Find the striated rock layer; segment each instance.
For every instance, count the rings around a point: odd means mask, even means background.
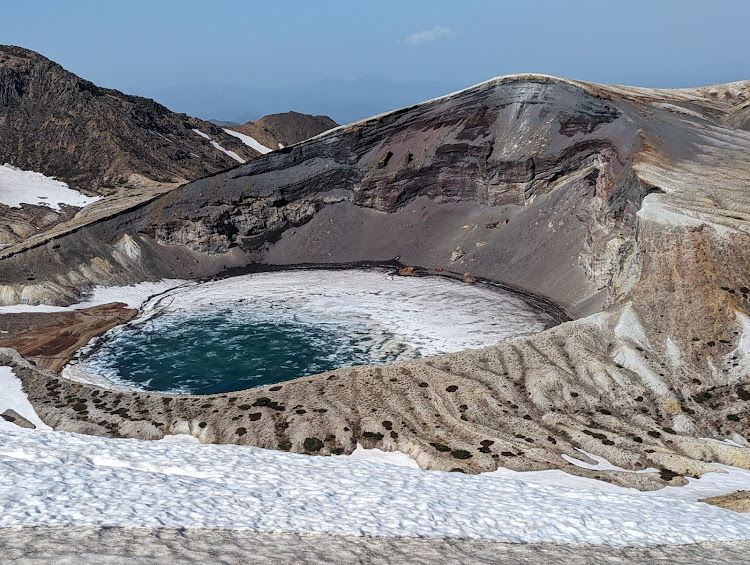
[[[541,333],[480,350],[395,365],[346,369],[228,396],[171,398],[156,394],[126,393],[74,383],[13,360],[38,411],[51,426],[97,434],[158,438],[167,433],[191,433],[204,441],[242,443],[304,452],[307,437],[321,439],[319,453],[348,452],[358,443],[412,454],[422,467],[477,472],[504,466],[516,469],[558,468],[649,489],[714,470],[713,461],[750,468],[750,458],[741,447],[699,438],[727,438],[747,446],[750,391],[750,260],[747,255],[750,211],[750,139],[745,118],[750,83],[671,91],[597,85],[534,75],[517,75],[493,80],[456,94],[345,126],[226,172],[191,183],[141,205],[72,229],[55,238],[2,250],[0,296],[5,303],[43,301],[70,303],[91,284],[212,275],[237,267],[396,261],[430,270],[487,278],[547,299],[562,307],[573,320]],[[656,468],[656,472],[586,470],[561,457],[589,459],[576,448],[601,456],[629,471]]]

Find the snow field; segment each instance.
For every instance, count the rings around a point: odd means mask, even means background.
[[[100,199],[101,197],[89,197],[68,187],[66,183],[33,171],[24,171],[6,163],[0,167],[0,203],[13,208],[19,208],[24,204],[48,207],[57,212],[61,211],[60,205],[64,204],[81,208]]]
[[[516,542],[543,542],[632,545],[738,540],[750,538],[750,517],[708,505],[662,497],[657,494],[635,496],[541,484],[504,477],[427,471],[345,458],[315,457],[270,451],[250,447],[105,439],[61,432],[4,430],[0,435],[0,527],[62,525],[245,529],[270,532],[287,531],[341,535],[444,536]]]

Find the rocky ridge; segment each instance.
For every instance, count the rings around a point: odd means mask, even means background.
[[[38,53],[18,47],[0,45],[0,161],[27,170],[33,170],[63,180],[75,189],[94,194],[112,194],[118,186],[128,186],[132,174],[144,176],[156,182],[185,182],[235,166],[237,162],[191,130],[199,129],[223,146],[247,160],[257,157],[257,153],[210,122],[175,113],[151,100],[100,87],[73,74]]]
[[[102,435],[158,438],[167,433],[190,433],[203,440],[323,453],[349,452],[357,443],[410,453],[422,467],[477,472],[503,466],[515,469],[555,468],[643,488],[654,488],[713,470],[712,461],[750,468],[750,459],[741,447],[700,438],[728,439],[747,446],[750,391],[750,265],[746,256],[750,223],[750,136],[741,117],[750,93],[750,82],[674,91],[605,86],[535,75],[518,75],[493,80],[459,93],[342,127],[224,173],[192,183],[143,205],[29,247],[5,250],[0,266],[1,296],[6,303],[42,299],[69,303],[92,283],[121,283],[167,276],[195,277],[253,263],[271,265],[395,260],[427,270],[484,277],[545,297],[563,307],[573,320],[541,333],[480,350],[393,365],[346,369],[231,395],[180,397],[118,391],[76,383],[32,367],[8,352],[41,416],[53,426]],[[579,449],[607,458],[623,471],[584,469],[569,458],[594,464]]]

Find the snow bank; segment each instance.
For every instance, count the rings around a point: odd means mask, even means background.
[[[360,535],[469,537],[511,542],[542,542],[635,545],[750,539],[750,516],[707,505],[649,494],[636,496],[539,484],[505,477],[426,471],[342,458],[296,455],[247,447],[118,440],[47,431],[3,431],[0,435],[0,527],[43,525],[85,525],[182,528],[216,528]]]
[[[192,131],[210,141],[211,145],[215,148],[219,150],[240,163],[244,163],[247,162],[234,152],[226,149],[213,140],[212,138],[203,132],[193,127]]]
[[[671,498],[697,503],[700,499],[729,493],[742,490],[750,490],[750,471],[715,463],[711,464],[723,472],[706,473],[699,479],[687,477],[688,484],[683,486],[668,486],[657,491],[640,491],[634,488],[626,488],[599,480],[571,475],[559,470],[554,470],[519,472],[503,468],[481,475],[515,479],[537,484],[581,490],[598,491],[630,496],[643,497]],[[647,469],[632,471],[615,466],[603,458],[578,449],[584,454],[596,461],[594,465],[563,455],[567,461],[583,468],[601,470],[627,471],[636,473],[659,472],[655,469]],[[744,447],[730,440],[721,441],[708,438],[700,438],[706,441],[730,444],[739,447]]]
[[[20,208],[22,204],[45,206],[59,212],[61,210],[60,205],[64,204],[81,208],[100,199],[101,197],[89,197],[69,188],[67,184],[37,172],[22,170],[5,163],[0,168],[0,203],[15,208]]]
[[[263,145],[252,137],[233,130],[224,128],[224,131],[228,134],[238,138],[246,145],[259,152],[262,154],[270,153],[273,150]],[[279,143],[279,149],[283,148],[283,145]]]
[[[362,445],[358,443],[354,451],[349,455],[332,456],[335,457],[343,457],[361,461],[365,461],[419,469],[418,463],[410,456],[399,451],[393,451],[387,452],[376,448],[370,449],[365,449]]]

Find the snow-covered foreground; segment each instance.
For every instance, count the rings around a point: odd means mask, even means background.
[[[37,172],[21,170],[6,163],[0,167],[0,204],[4,204],[10,207],[20,208],[22,204],[45,206],[59,212],[61,203],[76,207],[83,207],[102,198],[100,197],[89,197],[68,187],[66,183],[54,179]]]
[[[263,145],[254,138],[252,137],[230,129],[223,128],[226,133],[235,137],[239,139],[246,145],[254,149],[262,154],[270,153],[273,150]],[[284,147],[280,144],[280,148]]]
[[[555,484],[562,472],[487,474],[476,476],[414,469],[407,456],[357,449],[354,457],[312,457],[241,446],[203,445],[197,443],[111,439],[45,430],[25,430],[0,420],[0,527],[65,525],[70,526],[209,528],[266,532],[295,532],[340,535],[423,536],[474,538],[512,542],[544,542],[622,545],[650,545],[750,539],[750,516],[696,502],[694,497],[750,486],[750,472],[727,468],[729,475],[713,474],[693,483],[708,481],[702,489],[677,488],[667,490],[682,493],[672,498],[667,491],[644,493],[607,485],[608,492],[587,486],[598,481],[572,479],[567,486]],[[41,424],[20,389],[20,382],[7,366],[0,369],[0,411],[11,407],[37,424]],[[366,462],[362,458],[395,463]]]
[[[4,431],[0,435],[0,526],[73,525],[247,529],[258,531],[312,532],[339,535],[432,536],[470,537],[512,542],[545,542],[638,545],[750,539],[750,517],[704,504],[650,495],[633,496],[544,485],[508,478],[427,471],[347,459],[297,455],[246,447],[104,439],[53,431]]]

